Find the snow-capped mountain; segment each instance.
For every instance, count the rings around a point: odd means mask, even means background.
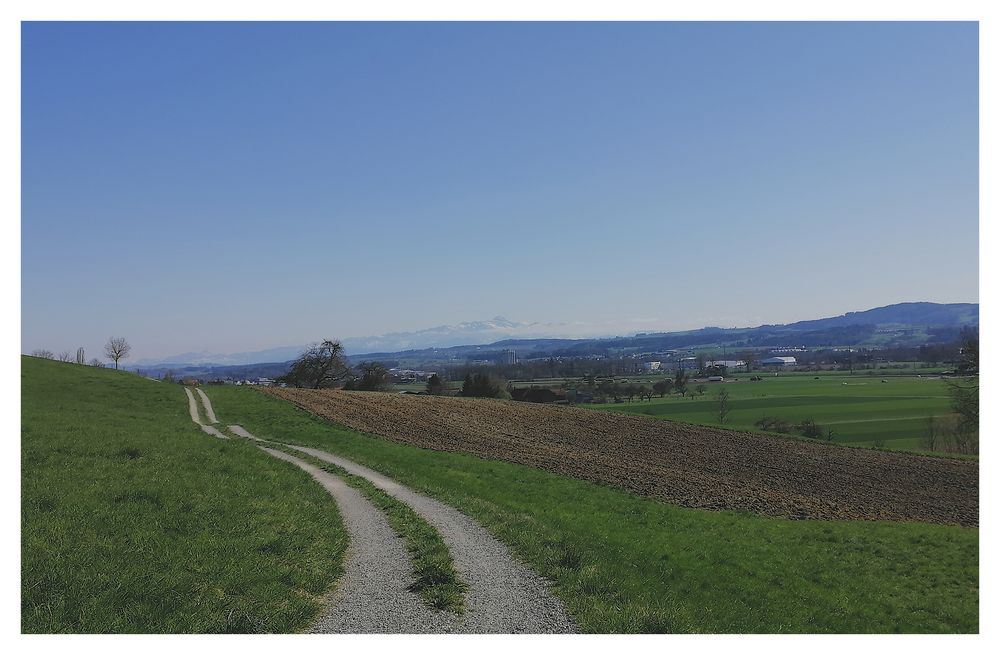
[[[559,326],[534,323],[520,323],[511,321],[501,316],[497,316],[489,320],[464,322],[453,325],[443,325],[412,332],[396,332],[370,337],[345,338],[341,340],[345,348],[350,354],[361,354],[369,352],[388,352],[420,348],[483,344],[509,338],[533,338],[550,335],[552,330]]]

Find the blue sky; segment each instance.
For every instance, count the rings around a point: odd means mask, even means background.
[[[502,315],[516,321],[572,324],[575,335],[784,322],[911,300],[978,302],[978,27],[973,23],[421,23],[405,24],[309,23],[25,23],[22,32],[22,350],[99,350],[109,335],[127,335],[138,359],[188,351],[232,352],[420,328]]]

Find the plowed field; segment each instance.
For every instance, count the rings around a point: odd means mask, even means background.
[[[739,510],[789,518],[915,521],[978,526],[978,462],[857,449],[582,409],[505,401],[375,393],[269,388],[264,391],[322,417],[354,429],[423,448],[459,452],[526,465],[566,475],[611,485],[687,507]]]

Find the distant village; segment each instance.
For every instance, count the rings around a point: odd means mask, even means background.
[[[532,365],[574,362],[599,362],[609,360],[628,360],[632,361],[631,372],[666,373],[681,370],[708,372],[733,371],[748,371],[746,359],[723,359],[710,356],[688,354],[692,351],[667,350],[654,353],[639,353],[620,358],[614,358],[604,355],[553,358],[549,357],[520,359],[515,349],[502,349],[488,358],[472,359],[428,370],[399,367],[388,367],[389,382],[400,385],[424,383],[433,375],[439,375],[446,379],[457,379],[469,369],[479,368],[506,369],[528,367]],[[286,386],[273,378],[265,376],[245,377],[218,377],[210,379],[198,376],[180,379],[183,384],[193,385],[201,383],[243,386]],[[779,352],[805,352],[804,348],[784,348],[771,351],[772,356],[752,361],[752,366],[764,369],[778,369],[797,366],[798,362],[795,356],[772,354]]]

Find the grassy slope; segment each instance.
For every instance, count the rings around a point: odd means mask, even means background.
[[[718,425],[716,394],[724,387],[730,395],[730,413],[728,427],[753,430],[755,422],[763,416],[780,417],[794,424],[810,417],[826,428],[833,428],[836,442],[869,445],[881,438],[887,448],[919,450],[926,427],[926,417],[948,415],[951,410],[946,383],[938,379],[873,377],[865,375],[803,375],[772,376],[756,383],[719,384],[705,383],[707,389],[704,396],[691,395],[686,399],[676,395],[647,402],[585,406],[598,409],[648,415],[658,418],[707,425]]]
[[[28,358],[22,358],[22,631],[27,632],[287,632],[306,626],[320,608],[319,597],[340,573],[340,561],[347,539],[333,502],[305,473],[271,458],[243,440],[223,441],[205,435],[190,420],[183,388],[113,371]]]
[[[978,530],[931,525],[860,522],[791,521],[725,512],[709,512],[680,508],[613,489],[512,464],[419,449],[368,436],[321,421],[294,407],[250,389],[212,386],[208,391],[221,421],[237,422],[261,437],[314,446],[352,458],[450,504],[476,518],[538,572],[557,582],[557,591],[586,632],[974,632],[978,630]]]

